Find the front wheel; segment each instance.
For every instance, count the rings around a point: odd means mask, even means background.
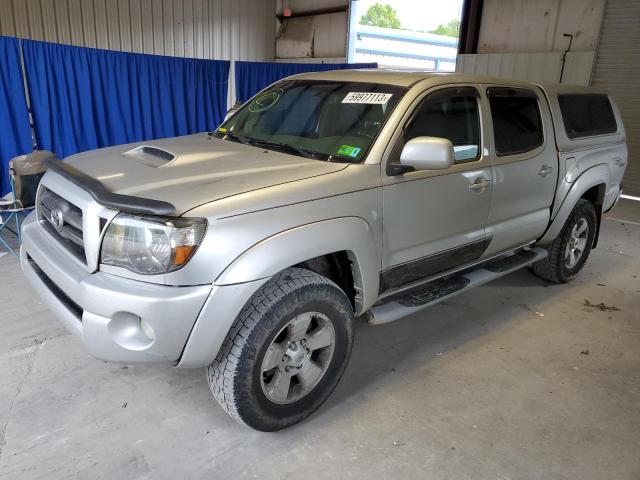
[[[257,291],[240,313],[219,353],[207,370],[207,377],[211,391],[222,407],[235,419],[257,430],[276,431],[299,422],[317,410],[333,391],[345,370],[352,350],[354,335],[354,314],[350,303],[343,291],[335,284],[323,276],[304,269],[290,268],[277,275]]]
[[[551,244],[545,247],[549,253],[547,257],[533,265],[533,271],[537,276],[554,283],[566,283],[573,279],[582,268],[588,257],[594,241],[597,225],[596,207],[590,202],[581,198],[577,203],[558,236]]]

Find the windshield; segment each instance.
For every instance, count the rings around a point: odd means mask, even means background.
[[[359,163],[363,160],[380,130],[406,90],[402,87],[372,83],[299,80],[285,80],[258,94],[223,124],[216,132],[219,137],[264,148],[278,150],[296,155],[323,160]]]

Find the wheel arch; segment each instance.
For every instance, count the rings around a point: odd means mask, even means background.
[[[349,299],[355,312],[360,309],[362,302],[362,280],[357,260],[353,252],[342,250],[343,251],[334,252],[312,258],[293,266],[299,268],[309,270],[319,274],[337,284],[345,293]]]
[[[325,275],[339,285],[350,298],[356,314],[361,314],[375,302],[379,286],[379,279],[381,252],[370,225],[360,217],[340,217],[299,226],[279,233],[265,239],[251,247],[237,258],[219,275],[214,284],[219,286],[243,283],[270,277],[287,268],[297,266]],[[351,290],[344,282],[351,280]]]
[[[603,206],[606,192],[606,183],[601,183],[596,185],[595,185],[585,191],[580,198],[590,201],[594,205],[596,212],[596,230],[593,241],[592,248],[596,248],[598,242],[600,230]]]
[[[577,178],[564,198],[558,212],[551,222],[543,236],[536,242],[541,245],[545,245],[551,243],[557,237],[575,206],[580,199],[585,199],[591,201],[596,208],[597,216],[596,234],[593,247],[596,245],[599,231],[602,209],[606,188],[609,183],[610,177],[608,165],[601,164],[590,168],[584,172]]]

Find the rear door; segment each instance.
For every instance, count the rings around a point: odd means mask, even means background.
[[[558,158],[549,107],[541,91],[536,88],[518,88],[495,86],[488,86],[485,90],[490,120],[492,127],[490,154],[493,172],[493,192],[489,217],[487,224],[487,233],[492,239],[484,257],[523,245],[538,238],[546,230],[550,217],[550,211],[557,185]]]
[[[383,249],[383,272],[381,278],[381,290],[393,289],[470,262],[480,257],[488,245],[485,230],[491,199],[491,164],[484,150],[486,129],[481,127],[482,105],[479,90],[473,86],[436,88],[418,98],[401,124],[401,131],[396,133],[388,164],[398,163],[401,150],[405,143],[414,137],[427,136],[447,138],[454,144],[455,163],[449,170],[413,171],[394,176],[391,171],[383,179],[383,218],[384,226]]]

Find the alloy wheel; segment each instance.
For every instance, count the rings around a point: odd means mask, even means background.
[[[589,226],[587,220],[583,217],[578,220],[574,225],[571,231],[565,250],[564,258],[565,260],[565,266],[569,269],[574,268],[578,263],[582,257],[586,249],[589,236]]]
[[[325,374],[332,360],[335,344],[335,332],[332,322],[324,315],[318,312],[307,312],[297,316],[285,325],[275,337],[269,346],[262,361],[261,370],[261,384],[264,395],[272,402],[278,404],[286,404],[294,402],[304,397],[315,387]]]

